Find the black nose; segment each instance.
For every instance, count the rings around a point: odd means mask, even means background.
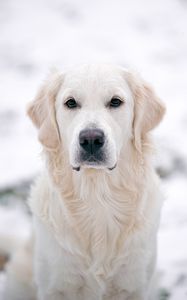
[[[102,130],[98,129],[85,129],[80,132],[79,139],[80,146],[88,153],[91,154],[91,155],[96,153],[104,144],[104,133]]]

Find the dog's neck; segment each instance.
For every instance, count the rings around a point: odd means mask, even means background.
[[[116,168],[111,172],[104,170],[88,169],[84,169],[79,172],[74,171],[68,163],[61,158],[65,155],[60,156],[60,153],[53,153],[48,162],[49,174],[52,175],[52,180],[56,185],[58,192],[65,207],[72,227],[82,246],[81,246],[93,261],[97,261],[96,270],[101,261],[105,261],[105,266],[111,262],[113,257],[120,251],[126,235],[138,228],[142,223],[142,219],[145,203],[142,195],[145,187],[142,183],[146,184],[146,173],[147,163],[142,157],[138,155],[130,149],[130,151],[122,152],[120,160]],[[110,255],[108,252],[108,247],[110,247]]]

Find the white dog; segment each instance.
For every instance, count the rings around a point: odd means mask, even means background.
[[[43,146],[46,160],[46,169],[33,188],[30,200],[30,204],[34,217],[35,236],[34,257],[34,276],[37,289],[37,300],[146,300],[151,296],[150,288],[155,266],[157,233],[162,202],[162,196],[159,191],[159,182],[154,170],[151,159],[152,147],[149,132],[159,124],[165,112],[164,106],[147,83],[138,76],[122,68],[109,65],[86,65],[63,74],[56,72],[50,75],[29,107],[28,113],[39,132],[39,139]]]

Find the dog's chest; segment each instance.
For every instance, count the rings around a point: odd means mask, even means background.
[[[67,228],[62,234],[62,239],[69,248],[73,249],[74,254],[72,258],[77,269],[84,274],[84,280],[88,281],[93,281],[105,289],[113,285],[113,279],[120,270],[124,271],[125,266],[130,252],[129,240],[129,232],[135,224],[135,220],[133,214],[133,200],[128,193],[125,195],[121,195],[119,189],[117,193],[102,193],[102,190],[96,190],[89,188],[90,194],[88,192],[86,199],[81,199],[73,202],[73,210],[71,215],[73,216],[74,226],[70,228],[67,223]],[[57,240],[60,241],[61,237]]]
[[[112,269],[112,262],[116,257],[121,256],[124,251],[125,238],[127,227],[125,229],[125,224],[126,218],[118,209],[96,202],[94,206],[80,207],[76,210],[75,229],[72,233],[74,236],[74,241],[76,245],[80,250],[83,254],[84,258],[86,258],[90,269],[94,269],[98,273],[104,276],[104,274],[109,272],[110,269]],[[97,271],[96,269],[101,269]]]
[[[133,249],[130,241],[128,241],[128,245],[123,247],[122,251],[113,258],[113,260],[108,260],[102,257],[97,259],[93,257],[92,260],[87,256],[82,256],[77,253],[76,244],[70,243],[72,248],[72,252],[61,248],[58,243],[53,239],[55,238],[51,236],[48,241],[45,240],[46,245],[42,244],[42,257],[45,258],[44,249],[46,249],[46,261],[43,260],[44,273],[51,278],[45,280],[50,282],[50,285],[53,290],[58,290],[68,295],[73,291],[75,291],[76,295],[81,294],[75,299],[105,299],[104,296],[108,297],[110,295],[120,293],[121,290],[126,290],[127,296],[132,287],[136,287],[136,284],[143,280],[143,275],[138,257],[138,251],[141,249],[137,247],[135,252]],[[139,270],[134,271],[136,265],[139,265]],[[107,249],[108,256],[110,256],[110,248]],[[48,271],[46,268],[47,265]]]

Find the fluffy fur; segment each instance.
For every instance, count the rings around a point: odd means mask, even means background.
[[[32,189],[30,200],[30,206],[34,216],[35,243],[34,250],[34,269],[33,273],[37,291],[37,299],[42,300],[145,300],[151,296],[150,287],[154,272],[156,256],[156,238],[162,201],[162,196],[159,190],[159,181],[153,168],[151,159],[152,151],[152,144],[148,133],[160,123],[165,111],[164,105],[157,97],[151,87],[137,75],[119,67],[107,65],[88,65],[63,74],[56,72],[51,74],[28,109],[28,114],[39,131],[39,139],[43,145],[46,168]],[[83,162],[80,166],[80,172],[74,171],[72,167],[77,167],[79,162],[77,156],[80,150],[78,144],[78,135],[82,129],[86,128],[91,124],[102,129],[106,135],[107,143],[106,147],[107,159],[103,165],[90,166]],[[81,108],[70,112],[63,104],[70,96],[78,99],[81,104]],[[112,110],[104,104],[117,94],[124,101],[123,105]],[[115,169],[108,171],[113,165],[117,165]]]

